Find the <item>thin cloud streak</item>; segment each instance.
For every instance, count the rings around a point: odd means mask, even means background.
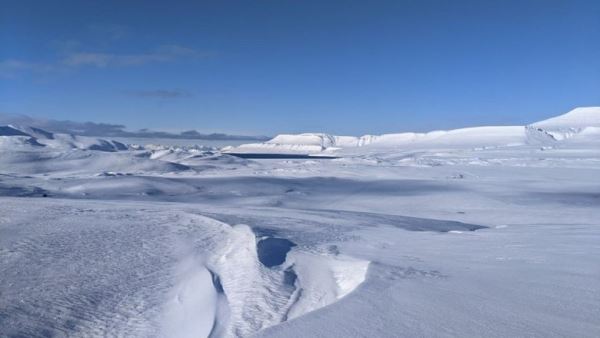
[[[65,65],[74,67],[85,66],[105,67],[110,66],[135,66],[149,63],[168,62],[184,58],[195,59],[211,56],[211,53],[201,52],[191,48],[177,45],[164,45],[159,47],[153,52],[137,54],[122,54],[104,53],[82,52],[72,53],[66,56],[62,61]]]
[[[83,67],[94,67],[99,68],[116,67],[140,66],[145,64],[175,62],[181,60],[194,60],[207,58],[215,55],[215,53],[198,50],[180,45],[171,44],[169,45],[161,45],[153,51],[145,53],[133,54],[124,54],[80,51],[67,53],[63,58],[56,62],[50,63],[40,63],[23,60],[13,59],[0,60],[0,77],[7,78],[13,78],[20,74],[27,73],[46,73],[56,71],[72,69],[77,69]]]

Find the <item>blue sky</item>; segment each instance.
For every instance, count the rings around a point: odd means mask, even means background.
[[[494,124],[524,124],[568,111],[575,106],[600,105],[600,1],[324,1],[138,1],[0,1],[0,112],[47,118],[126,124],[130,129],[185,130],[255,134],[320,131],[342,134],[384,133],[412,130],[419,131]]]

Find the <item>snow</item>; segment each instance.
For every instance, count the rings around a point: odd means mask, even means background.
[[[551,129],[572,128],[600,127],[600,107],[581,107],[572,110],[568,113],[531,124],[535,127],[551,130]]]
[[[355,137],[320,134],[283,135],[259,145],[231,149],[310,152],[336,155],[337,159],[239,159],[217,148],[189,145],[151,145],[103,148],[112,141],[65,136],[25,127],[5,127],[0,142],[0,336],[256,337],[418,337],[520,337],[600,337],[600,207],[600,128],[594,115],[576,110],[560,118],[561,126],[534,123],[528,126],[473,127],[456,130]]]
[[[588,128],[600,128],[600,107],[580,107],[582,108],[577,108],[565,114],[532,124],[532,127],[543,129],[560,141],[576,136],[581,132]],[[589,133],[590,129],[586,132]]]
[[[10,126],[0,126],[0,137],[5,138],[9,136],[25,136],[15,139],[19,142],[14,142],[13,146],[17,144],[23,145],[28,144],[36,146],[46,146],[60,150],[75,149],[83,149],[105,151],[114,151],[125,150],[128,148],[123,144],[117,141],[66,134],[56,134],[37,128],[25,126]],[[2,148],[8,148],[9,146],[3,142]]]
[[[434,131],[426,133],[406,133],[375,135],[366,135],[359,137],[307,133],[296,135],[279,135],[268,141],[263,143],[244,144],[236,147],[228,147],[224,152],[235,153],[274,153],[307,154],[334,153],[341,149],[361,147],[376,148],[387,148],[408,147],[416,149],[426,149],[434,147],[447,148],[516,146],[530,144],[543,144],[552,142],[556,140],[539,129],[522,126],[486,126],[482,127],[465,128],[446,131]]]
[[[198,268],[203,263],[195,261],[190,258],[181,262],[179,268],[181,271],[177,273],[178,283],[169,293],[168,299],[166,302],[162,320],[161,333],[168,337],[205,337],[209,336],[213,328],[215,322],[218,296],[216,291],[213,286],[212,274],[206,269]]]
[[[288,260],[288,264],[292,266],[298,275],[297,280],[297,286],[301,293],[296,303],[290,308],[287,317],[291,319],[298,317],[304,314],[333,303],[350,293],[360,285],[365,279],[369,262],[367,261],[354,259],[350,257],[324,255],[300,252],[294,252]]]

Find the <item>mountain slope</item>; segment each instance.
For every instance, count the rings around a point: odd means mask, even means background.
[[[68,134],[52,133],[39,128],[24,126],[18,126],[8,125],[6,126],[0,126],[0,150],[5,149],[10,149],[16,147],[25,147],[30,146],[41,147],[45,146],[62,150],[69,149],[95,150],[112,152],[122,150],[126,150],[127,146],[122,143],[112,140],[108,140],[97,138],[86,137]]]
[[[572,110],[568,113],[544,120],[532,124],[532,126],[548,130],[582,129],[588,127],[600,127],[600,107],[581,107]]]
[[[542,130],[558,140],[564,140],[569,139],[572,141],[589,141],[600,140],[600,107],[580,107],[572,110],[565,114],[541,121],[531,124],[530,127]]]

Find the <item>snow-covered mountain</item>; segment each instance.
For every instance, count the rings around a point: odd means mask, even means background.
[[[542,128],[547,130],[568,129],[583,129],[587,127],[600,127],[600,107],[581,107],[572,110],[565,114],[531,124],[532,126]]]
[[[319,133],[306,133],[295,135],[283,134],[263,143],[246,144],[226,150],[232,152],[284,152],[305,153],[309,154],[335,150],[342,148],[365,147],[365,146],[374,147],[429,146],[442,145],[446,147],[463,146],[481,146],[520,145],[528,142],[528,130],[521,126],[491,126],[489,127],[481,127],[467,128],[445,131],[435,131],[424,133],[415,133],[411,132],[377,135],[366,135],[358,137],[350,136],[341,136]]]
[[[122,150],[126,150],[127,146],[117,141],[98,138],[85,137],[69,134],[52,133],[42,129],[33,127],[8,125],[6,126],[0,126],[0,149],[42,147],[46,147],[59,150],[74,149],[80,149],[104,151],[112,152]]]
[[[425,133],[416,133],[410,132],[378,135],[350,136],[340,136],[321,133],[285,134],[278,135],[267,142],[247,144],[226,149],[229,153],[293,153],[314,154],[334,151],[342,148],[365,147],[391,147],[428,148],[437,147],[444,148],[467,147],[495,147],[525,145],[552,145],[556,142],[576,136],[595,136],[600,135],[600,107],[590,107],[588,108],[577,108],[566,114],[526,126],[489,126],[433,131]]]
[[[574,138],[589,138],[594,137],[600,139],[600,107],[580,107],[582,108],[577,108],[565,114],[555,117],[534,123],[530,126],[544,130],[558,140],[562,140]]]
[[[183,162],[188,158],[210,156],[211,152],[203,152],[198,148],[180,150],[175,148],[158,146],[152,147],[130,147],[118,141],[51,132],[36,127],[7,125],[0,127],[0,166],[5,173],[34,174],[60,173],[69,175],[76,174],[100,175],[127,174],[138,172],[166,173],[190,170],[189,166],[178,162]],[[194,161],[188,160],[192,165]]]

